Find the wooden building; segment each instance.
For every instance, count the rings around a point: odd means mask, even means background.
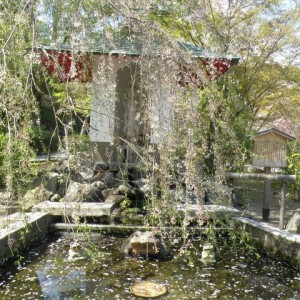
[[[257,134],[254,143],[254,149],[253,166],[260,167],[267,167],[278,168],[287,167],[287,143],[290,141],[294,141],[296,137],[293,137],[287,134],[286,133],[275,128],[271,128],[260,132]]]

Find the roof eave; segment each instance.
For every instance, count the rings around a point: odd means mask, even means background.
[[[271,129],[264,130],[260,132],[259,131],[256,135],[257,137],[260,136],[270,133],[272,133],[272,132],[277,134],[291,141],[297,140],[296,139],[296,138],[282,131],[275,128],[269,128]]]

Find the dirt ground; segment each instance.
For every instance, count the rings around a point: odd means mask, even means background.
[[[238,203],[241,205],[241,209],[245,212],[246,216],[250,214],[252,218],[258,221],[262,221],[262,215],[263,193],[264,185],[263,181],[251,180],[236,180],[234,183],[234,189]],[[270,208],[270,218],[268,223],[272,224],[274,226],[279,227],[280,196],[280,185],[272,183],[271,199]],[[291,189],[288,186],[288,190],[287,197],[285,207],[285,216],[284,220],[285,224],[286,224],[293,214],[296,209],[300,208],[300,200],[295,197]]]

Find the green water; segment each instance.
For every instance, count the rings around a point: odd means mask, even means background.
[[[196,241],[194,250],[187,254],[179,254],[178,250],[173,250],[173,257],[167,261],[124,259],[119,250],[123,241],[121,238],[110,238],[98,236],[92,236],[92,243],[79,238],[82,245],[93,245],[95,258],[82,261],[71,262],[67,259],[69,246],[73,239],[68,235],[46,244],[46,246],[40,245],[31,250],[25,262],[15,271],[13,267],[1,269],[0,282],[0,299],[45,299],[49,300],[68,299],[143,299],[133,296],[130,292],[130,287],[138,281],[149,280],[164,284],[168,289],[168,294],[160,297],[159,299],[294,299],[300,299],[300,273],[281,262],[265,258],[258,259],[239,250],[234,251],[221,249],[217,257],[217,262],[207,267],[201,263],[201,243]]]

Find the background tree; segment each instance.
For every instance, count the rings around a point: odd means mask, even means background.
[[[177,78],[169,78],[168,70],[176,71],[179,77],[185,68],[192,75],[188,84],[176,87],[168,98],[174,129],[159,147],[161,155],[160,165],[153,161],[151,145],[144,152],[143,159],[153,177],[163,178],[159,184],[153,180],[153,204],[158,194],[163,195],[161,203],[165,208],[172,206],[169,202],[168,188],[172,182],[169,175],[180,173],[174,162],[181,161],[187,171],[185,181],[191,193],[199,194],[198,199],[203,199],[204,182],[208,177],[223,183],[225,171],[242,164],[249,158],[250,140],[256,128],[262,125],[257,118],[264,111],[266,118],[275,117],[273,111],[296,115],[285,107],[296,105],[299,80],[299,71],[295,63],[299,54],[299,1],[285,1],[268,0],[224,1],[218,0],[194,1],[178,0],[171,3],[163,0],[141,1],[106,1],[86,0],[76,1],[1,1],[0,12],[0,42],[1,128],[4,144],[10,156],[5,161],[3,170],[11,190],[20,183],[28,158],[32,154],[30,146],[30,132],[34,126],[46,125],[45,108],[40,104],[45,100],[51,113],[46,129],[56,130],[59,138],[59,129],[63,129],[63,134],[76,132],[76,125],[88,115],[83,108],[90,100],[90,92],[76,83],[61,83],[50,78],[36,66],[37,58],[30,49],[46,44],[56,49],[68,45],[74,53],[88,51],[106,41],[110,43],[126,38],[142,41],[145,47],[139,67],[141,71],[141,83],[147,97],[145,104],[151,115],[151,103],[156,100],[147,91],[164,91],[172,86]],[[240,56],[240,64],[219,79],[214,72],[209,77],[201,61],[197,61],[179,47],[178,40],[199,46],[204,49],[203,56],[211,52],[220,57],[231,55]],[[160,44],[160,55],[154,58],[147,54],[155,44]],[[113,71],[107,67],[102,76]],[[192,78],[197,78],[201,84],[194,84]]]

